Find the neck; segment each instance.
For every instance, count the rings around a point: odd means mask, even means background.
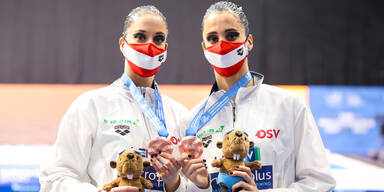
[[[220,90],[228,91],[232,86],[246,74],[249,70],[247,61],[245,61],[245,62],[241,68],[235,75],[228,77],[222,76],[216,72],[215,71],[215,76],[218,88]],[[245,86],[247,87],[252,86],[254,83],[253,79]]]
[[[130,67],[129,66],[126,60],[125,61],[125,72],[131,79],[137,87],[151,87],[154,79],[154,75],[150,77],[142,77],[134,73]]]

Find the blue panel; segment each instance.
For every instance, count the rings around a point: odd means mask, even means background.
[[[380,140],[379,130],[380,126],[384,124],[383,120],[384,114],[384,87],[341,86],[310,86],[310,106],[317,124],[325,146],[333,152],[345,154],[349,154],[366,155],[378,149]]]

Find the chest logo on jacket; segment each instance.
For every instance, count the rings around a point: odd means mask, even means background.
[[[267,138],[265,139],[270,139],[275,138],[276,140],[280,132],[280,130],[278,129],[269,129],[267,130],[261,130],[257,131],[256,136],[257,138],[262,139]]]
[[[113,130],[114,132],[119,134],[123,136],[124,136],[131,132],[132,125],[133,126],[137,126],[139,122],[139,120],[138,119],[134,120],[122,119],[115,120],[117,119],[112,120],[108,120],[104,119],[104,123],[108,125],[112,125],[113,126]]]
[[[114,130],[117,134],[118,133],[123,136],[129,133],[130,133],[130,126],[126,125],[116,125],[115,127],[114,125]]]
[[[224,128],[224,126],[223,125],[218,128],[214,129],[213,128],[201,130],[197,135],[196,137],[202,140],[204,148],[207,148],[212,141],[212,135],[218,133],[222,133]]]

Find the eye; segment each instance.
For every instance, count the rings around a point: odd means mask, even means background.
[[[138,160],[141,158],[138,156],[135,158]]]
[[[216,44],[214,43],[218,42],[219,39],[217,35],[210,35],[208,36],[207,36],[206,40],[212,44]]]
[[[230,31],[232,32],[228,32],[225,37],[226,37],[226,40],[229,41],[234,41],[238,38],[239,34],[239,32],[235,31]]]
[[[138,41],[142,41],[142,42],[146,41],[146,36],[142,33],[135,33],[134,36],[134,38],[138,40]]]
[[[153,42],[158,45],[162,44],[165,40],[165,36],[163,35],[157,35],[153,38]]]

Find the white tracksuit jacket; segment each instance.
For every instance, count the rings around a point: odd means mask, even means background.
[[[132,97],[128,89],[119,78],[114,83],[107,87],[87,92],[78,97],[72,104],[64,116],[60,125],[57,139],[55,145],[55,154],[52,163],[42,170],[40,177],[41,189],[42,192],[74,192],[78,191],[85,192],[95,192],[101,189],[103,185],[108,183],[117,177],[116,170],[111,168],[109,164],[110,160],[116,160],[119,152],[124,148],[131,145],[143,152],[147,158],[147,148],[148,144],[151,139],[158,136],[157,130],[152,125],[144,116],[141,110]],[[166,96],[162,95],[162,98],[167,128],[171,141],[176,144],[179,140],[180,136],[175,134],[175,130],[180,122],[180,116],[188,112],[186,108],[180,104]],[[159,185],[160,181],[153,167],[145,169],[145,178],[151,180],[156,190],[145,190],[148,191],[163,191],[163,187]],[[196,186],[182,177],[178,191],[194,191],[199,189]],[[148,102],[154,107],[154,89],[150,88],[139,88]],[[178,154],[175,144],[174,154]]]
[[[335,187],[335,181],[331,175],[330,167],[323,144],[311,112],[309,108],[303,100],[297,95],[283,89],[263,84],[262,85],[263,75],[253,72],[254,86],[240,88],[236,96],[235,102],[230,102],[209,122],[195,135],[202,140],[204,144],[204,152],[202,158],[207,159],[208,170],[211,175],[211,183],[213,191],[217,191],[218,186],[216,179],[219,169],[209,166],[214,159],[222,158],[222,151],[216,147],[216,142],[222,140],[226,132],[233,129],[242,129],[248,133],[250,141],[254,141],[255,145],[260,148],[261,163],[263,164],[263,168],[254,172],[256,182],[260,191],[292,191],[315,192],[329,191]],[[225,93],[223,90],[217,91],[214,87],[208,99],[206,110]],[[204,100],[191,111],[193,115],[185,119],[187,126],[205,102]],[[249,152],[248,156],[254,159],[253,153]],[[185,129],[180,134],[185,134]]]

